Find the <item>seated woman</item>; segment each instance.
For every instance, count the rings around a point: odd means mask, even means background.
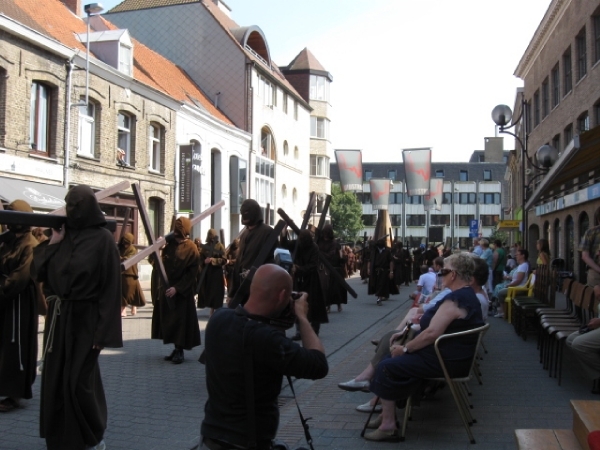
[[[444,260],[445,268],[438,274],[442,279],[443,286],[449,288],[452,292],[425,313],[420,321],[421,331],[414,339],[404,346],[394,345],[390,346],[390,355],[383,359],[375,368],[375,372],[369,385],[370,391],[380,397],[382,405],[382,414],[369,424],[369,428],[378,428],[374,431],[365,435],[365,440],[397,442],[399,438],[396,427],[395,406],[397,400],[407,398],[419,390],[427,378],[443,377],[443,372],[436,355],[434,347],[435,340],[443,334],[467,330],[484,325],[480,302],[471,286],[475,265],[472,257],[464,253],[452,255]],[[470,364],[477,340],[473,335],[460,340],[453,340],[442,346],[441,351],[447,361],[447,367],[451,376],[463,374],[470,369]],[[395,340],[393,335],[390,342]]]

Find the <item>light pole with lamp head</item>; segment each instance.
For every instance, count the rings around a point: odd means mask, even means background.
[[[514,137],[519,144],[521,149],[521,158],[522,198],[522,224],[523,228],[522,232],[524,248],[528,248],[528,216],[525,208],[528,198],[528,191],[534,181],[538,178],[546,174],[558,158],[558,150],[547,144],[541,146],[536,152],[536,160],[538,164],[533,162],[528,153],[528,129],[523,130],[524,140],[515,133],[508,130],[514,127],[522,121],[527,125],[527,102],[523,99],[521,105],[521,111],[519,117],[513,121],[512,111],[510,107],[506,105],[497,105],[492,112],[492,119],[499,127],[499,133],[508,134]],[[525,160],[538,171],[527,183],[526,179],[527,173]]]
[[[91,3],[84,6],[84,11],[87,16],[87,25],[86,48],[86,80],[85,103],[86,108],[89,101],[89,66],[90,44],[90,20],[91,16],[100,13],[105,8],[99,3]]]

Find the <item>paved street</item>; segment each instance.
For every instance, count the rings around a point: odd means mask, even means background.
[[[329,324],[322,326],[321,333],[330,365],[329,376],[319,381],[298,380],[295,384],[303,414],[309,418],[315,449],[381,449],[390,448],[451,450],[472,448],[448,389],[444,389],[415,409],[408,427],[406,442],[398,444],[372,443],[360,439],[360,431],[367,415],[356,411],[356,405],[366,402],[370,394],[345,392],[337,388],[337,383],[351,379],[363,369],[374,352],[370,341],[396,325],[409,307],[407,298],[410,288],[402,287],[401,293],[377,307],[373,298],[366,295],[366,287],[356,277],[349,281],[359,294],[358,300],[351,299],[342,312],[331,311]],[[138,316],[125,318],[123,324],[125,346],[121,349],[102,351],[100,361],[109,409],[109,423],[105,438],[108,450],[188,450],[197,443],[206,395],[204,369],[197,361],[203,347],[187,352],[185,364],[175,365],[162,360],[172,349],[158,341],[149,339],[152,305],[139,310]],[[471,382],[476,423],[472,429],[480,449],[515,449],[513,433],[514,428],[571,428],[570,399],[600,399],[590,393],[591,383],[581,378],[579,368],[566,351],[562,387],[541,368],[534,338],[522,341],[505,320],[490,318],[492,326],[484,341],[489,352],[482,363],[483,385]],[[34,387],[34,399],[24,402],[24,408],[0,416],[0,450],[37,450],[45,448],[44,441],[38,437],[39,376]],[[305,444],[295,405],[287,386],[282,391],[280,437],[292,447]],[[208,312],[204,310],[198,312],[202,330],[206,325]]]

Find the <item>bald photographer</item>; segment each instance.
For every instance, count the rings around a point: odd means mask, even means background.
[[[279,412],[277,401],[284,374],[298,378],[321,379],[327,375],[328,365],[322,344],[307,319],[308,307],[306,292],[292,295],[292,279],[284,269],[276,265],[267,264],[258,268],[253,278],[248,301],[235,309],[222,308],[216,311],[209,321],[206,330],[206,380],[209,397],[205,406],[205,417],[201,426],[202,439],[200,448],[213,450],[254,448],[260,450],[283,448],[274,443],[279,423]],[[292,327],[296,319],[298,321],[302,346],[287,338],[284,330]]]

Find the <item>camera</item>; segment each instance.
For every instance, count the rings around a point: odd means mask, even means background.
[[[294,326],[296,318],[294,307],[295,300],[301,297],[301,293],[293,291],[291,294],[291,299],[285,308],[277,318],[271,319],[271,325],[284,330],[290,329]]]

